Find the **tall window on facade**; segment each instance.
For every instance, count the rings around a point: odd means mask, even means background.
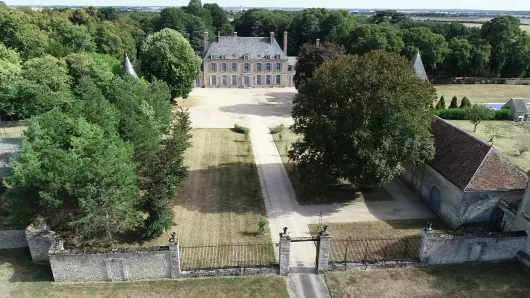
[[[266,63],[266,71],[270,72],[271,70],[271,63]]]
[[[261,75],[257,75],[256,78],[256,83],[257,85],[261,85],[262,84],[261,81]]]
[[[271,85],[271,76],[270,75],[266,75],[266,85]]]
[[[293,71],[294,70],[294,66],[292,65],[288,65],[288,71]]]
[[[214,75],[212,75],[211,78],[211,85],[216,86],[217,84],[217,77]]]
[[[257,63],[256,66],[256,71],[261,72],[262,70],[262,64],[261,63]]]
[[[221,71],[223,72],[227,72],[227,64],[226,63],[222,63],[221,66]]]
[[[276,72],[281,72],[282,70],[282,64],[280,63],[276,63]]]
[[[227,77],[228,76],[224,75],[222,77],[222,83],[223,85],[227,85]]]
[[[212,72],[216,72],[217,70],[217,64],[215,63],[211,63],[210,66],[210,71]]]
[[[245,76],[244,79],[244,86],[250,86],[250,80],[249,76]]]
[[[237,85],[237,76],[236,75],[232,75],[232,85]]]
[[[281,83],[281,75],[276,75],[275,80],[275,84],[280,85]]]
[[[250,63],[244,63],[244,72],[250,72]]]
[[[232,63],[231,67],[232,71],[233,72],[237,72],[237,63]]]

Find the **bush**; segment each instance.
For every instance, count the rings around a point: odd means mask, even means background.
[[[249,134],[250,130],[250,129],[244,126],[238,125],[239,124],[234,124],[234,126],[233,131],[238,133],[245,134]]]
[[[441,96],[441,97],[438,103],[436,104],[435,109],[439,110],[441,109],[445,109],[446,107],[446,105],[444,97],[445,96]]]
[[[259,226],[258,231],[259,235],[266,235],[269,231],[268,222],[266,217],[261,217],[258,223]]]
[[[274,127],[270,129],[270,130],[272,134],[276,134],[283,131],[285,128],[286,127],[282,124],[279,125]]]
[[[436,110],[436,115],[443,119],[452,120],[467,120],[467,114],[465,109],[457,108],[451,108],[447,109],[442,109]]]
[[[504,109],[496,110],[494,113],[494,117],[492,117],[496,120],[512,120],[512,114],[510,109],[508,108],[502,108]]]
[[[466,97],[468,96],[464,96],[464,97],[461,102],[460,108],[465,108],[470,107],[472,106],[470,100]]]
[[[454,96],[451,101],[449,108],[458,108],[458,100],[457,96]]]

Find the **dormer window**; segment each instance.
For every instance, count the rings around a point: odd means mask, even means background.
[[[275,59],[280,59],[280,55],[275,55]]]
[[[270,55],[265,55],[265,59],[270,59]]]
[[[244,60],[249,60],[249,55],[245,54],[243,57]]]

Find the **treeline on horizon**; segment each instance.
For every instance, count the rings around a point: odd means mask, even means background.
[[[509,16],[498,17],[484,24],[481,28],[469,27],[457,22],[421,21],[411,19],[408,15],[393,11],[378,12],[373,16],[353,16],[344,11],[314,8],[297,11],[254,9],[235,14],[233,20],[229,21],[229,13],[215,3],[202,4],[200,0],[191,0],[187,6],[166,8],[159,12],[126,12],[110,7],[87,7],[80,9],[54,8],[35,11],[28,7],[9,8],[4,5],[0,9],[0,40],[7,48],[17,50],[24,60],[48,54],[60,59],[73,53],[92,52],[109,55],[121,60],[127,53],[133,62],[137,62],[137,53],[142,42],[148,34],[169,28],[179,31],[189,42],[199,56],[204,52],[204,32],[208,30],[210,42],[214,40],[218,32],[222,35],[232,35],[234,31],[240,36],[269,36],[269,32],[275,32],[279,43],[283,48],[283,32],[288,31],[288,55],[297,56],[301,46],[306,43],[314,43],[317,38],[322,42],[329,42],[343,45],[349,54],[362,54],[375,50],[382,50],[400,53],[410,58],[419,50],[428,74],[444,72],[451,76],[510,77],[527,77],[530,69],[530,36],[520,28],[520,22],[517,18]]]

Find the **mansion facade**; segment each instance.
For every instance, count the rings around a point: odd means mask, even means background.
[[[205,34],[205,48],[207,50],[203,59],[202,70],[195,83],[196,87],[217,88],[239,88],[262,87],[289,87],[294,86],[294,81],[296,57],[287,57],[287,32],[284,32],[284,49],[282,50],[274,37],[274,33],[272,31],[269,37],[239,37],[235,31],[233,36],[218,36],[209,48],[208,43],[207,34]]]

